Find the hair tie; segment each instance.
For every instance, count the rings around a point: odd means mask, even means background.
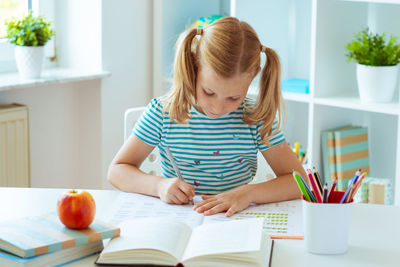
[[[261,52],[265,53],[267,49],[267,47],[263,45],[261,47]]]
[[[203,31],[203,29],[201,28],[197,28],[197,32],[196,35],[202,35]]]

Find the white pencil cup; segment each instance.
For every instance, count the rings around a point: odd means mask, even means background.
[[[308,252],[319,254],[342,254],[346,252],[348,248],[348,239],[352,213],[353,201],[349,203],[339,204],[340,200],[344,193],[339,191],[333,191],[329,198],[329,203],[319,203],[309,202],[303,199],[304,237],[305,245]]]

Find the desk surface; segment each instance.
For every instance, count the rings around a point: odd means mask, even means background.
[[[359,204],[354,206],[349,241],[349,249],[347,253],[342,255],[316,255],[306,252],[303,240],[275,240],[272,261],[272,266],[282,266],[286,267],[295,266],[358,266],[362,267],[373,266],[400,266],[400,260],[397,258],[400,253],[400,207],[376,205],[371,205]],[[57,197],[66,189],[20,188],[8,188],[0,187],[0,221],[22,217],[36,215],[56,210]],[[118,196],[119,192],[114,190],[87,190],[92,194],[96,202],[97,209],[96,214],[96,218],[106,220],[109,213],[110,204]],[[96,266],[94,262],[96,255],[71,264],[67,266]]]

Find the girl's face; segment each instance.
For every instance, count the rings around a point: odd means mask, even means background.
[[[196,108],[201,112],[211,118],[218,118],[225,114],[235,111],[242,103],[246,95],[251,82],[253,78],[253,76],[246,73],[242,74],[239,74],[229,78],[223,78],[219,76],[207,66],[203,64],[197,73],[196,92]]]

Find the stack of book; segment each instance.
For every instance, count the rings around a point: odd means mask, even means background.
[[[391,180],[387,178],[379,178],[367,177],[363,182],[359,191],[355,197],[355,202],[362,203],[380,204],[389,205],[393,205],[393,184]]]
[[[324,179],[326,183],[329,180],[333,181],[337,176],[338,180],[337,185],[337,190],[345,190],[354,173],[359,169],[361,169],[369,173],[369,160],[368,129],[367,127],[353,126],[347,126],[339,128],[326,130],[321,133]]]
[[[59,220],[56,213],[50,213],[39,216],[35,216],[1,222],[0,225],[0,266],[52,266],[59,265],[78,260],[85,257],[98,253],[103,249],[103,240],[106,239],[116,237],[120,235],[120,229],[96,220],[87,229],[77,230],[69,229],[62,224]]]

